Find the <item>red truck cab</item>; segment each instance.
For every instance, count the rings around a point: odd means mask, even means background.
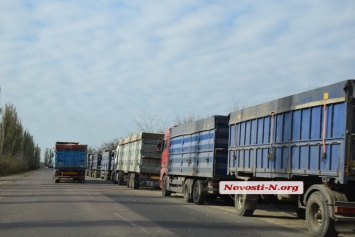
[[[170,129],[167,129],[164,135],[164,137],[163,141],[159,142],[158,143],[158,151],[161,152],[161,161],[160,180],[160,188],[164,189],[163,188],[163,181],[164,177],[168,175],[169,157],[170,139]]]

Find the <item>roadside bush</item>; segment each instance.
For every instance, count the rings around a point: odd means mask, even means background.
[[[28,170],[27,166],[25,163],[25,162],[18,160],[6,158],[2,158],[1,160],[0,158],[0,176],[4,176],[12,174],[20,173],[25,171]]]

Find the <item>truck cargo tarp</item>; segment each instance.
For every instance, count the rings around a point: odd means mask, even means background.
[[[216,115],[216,116],[211,117],[194,122],[186,124],[181,125],[176,127],[172,127],[171,130],[171,137],[174,137],[182,135],[190,134],[202,131],[210,130],[216,128],[217,123],[223,123],[228,124],[228,118],[229,117],[225,116]]]
[[[65,143],[67,144],[60,143],[56,143],[54,150],[84,150],[84,152],[87,148],[87,145],[80,145],[76,143]]]

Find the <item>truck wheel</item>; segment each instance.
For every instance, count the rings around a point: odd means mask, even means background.
[[[59,183],[60,181],[60,179],[55,179],[55,181],[54,179],[55,183]]]
[[[337,236],[335,229],[335,225],[334,221],[330,216],[329,210],[327,206],[325,197],[323,196],[321,192],[317,191],[312,194],[307,202],[306,209],[306,221],[309,232],[314,236],[320,236],[324,237]]]
[[[193,189],[193,200],[195,204],[200,205],[204,204],[206,195],[203,195],[203,185],[201,180],[196,180],[198,181],[195,181]]]
[[[117,173],[113,172],[111,174],[111,180],[113,184],[117,184],[118,183],[116,178],[116,174]]]
[[[166,189],[166,185],[168,181],[168,179],[167,181],[168,176],[164,175],[162,179],[162,196],[171,196],[171,192]]]
[[[124,178],[122,173],[120,171],[117,176],[117,181],[118,185],[123,185],[124,183]]]
[[[140,185],[139,177],[138,174],[134,173],[132,173],[132,188],[134,189],[138,189]]]
[[[187,182],[185,182],[183,190],[183,193],[184,201],[188,203],[188,202],[192,202],[191,196],[189,192],[189,188]]]
[[[129,174],[131,173],[127,174],[127,184],[126,184],[128,188],[130,188],[131,182],[131,174]]]
[[[238,215],[243,216],[252,216],[254,211],[255,211],[257,202],[257,198],[253,197],[251,196],[253,195],[239,194],[235,194],[235,201],[234,199],[235,204],[235,208]]]

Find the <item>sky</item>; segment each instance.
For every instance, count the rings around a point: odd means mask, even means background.
[[[153,117],[170,127],[177,115],[184,117],[191,113],[203,117],[218,115],[228,115],[236,106],[251,106],[341,81],[355,78],[355,0],[301,0],[293,1],[267,0],[215,0],[129,0],[125,1],[119,0],[1,0],[0,5],[0,68],[1,106],[10,103],[14,105],[23,125],[31,134],[43,152],[47,148],[53,148],[56,141],[74,141],[94,147],[98,147],[105,142],[137,133],[136,121],[143,117]]]

